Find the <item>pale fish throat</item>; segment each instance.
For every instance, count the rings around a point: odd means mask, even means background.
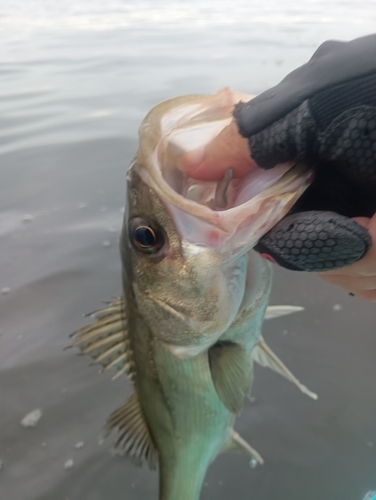
[[[162,342],[165,347],[176,357],[180,359],[188,359],[197,356],[203,352],[208,350],[215,342],[211,339],[208,338],[206,343],[201,344],[196,346],[180,346],[166,343]]]

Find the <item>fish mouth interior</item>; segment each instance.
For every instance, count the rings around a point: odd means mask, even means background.
[[[156,148],[154,158],[154,165],[160,172],[165,183],[177,194],[186,200],[208,208],[214,211],[225,211],[245,204],[278,182],[293,166],[295,162],[289,162],[277,165],[272,169],[266,170],[262,169],[252,162],[251,170],[239,177],[233,175],[235,165],[229,164],[223,176],[219,181],[201,180],[191,177],[182,166],[183,159],[185,155],[204,151],[206,146],[226,127],[232,122],[233,104],[224,109],[219,107],[219,111],[212,108],[203,112],[193,111],[174,121],[166,115],[165,121],[169,123],[169,127],[161,126],[161,137]]]
[[[293,162],[277,165],[272,169],[266,171],[257,166],[251,171],[242,177],[238,178],[233,178],[233,170],[231,166],[226,170],[222,179],[218,181],[212,181],[198,180],[190,177],[175,166],[169,162],[160,164],[162,175],[166,183],[178,194],[187,200],[209,208],[214,211],[224,211],[237,207],[246,203],[279,181],[293,166]]]
[[[312,181],[312,168],[293,162],[278,165],[268,170],[261,169],[250,159],[250,166],[244,170],[242,161],[247,160],[247,151],[242,150],[239,164],[229,164],[223,175],[223,168],[215,170],[215,158],[207,174],[213,171],[215,180],[199,180],[195,177],[196,169],[187,169],[187,158],[205,156],[206,148],[233,120],[233,106],[241,100],[249,101],[250,97],[225,89],[210,96],[186,96],[161,103],[146,117],[140,129],[140,149],[137,160],[143,180],[158,193],[173,219],[177,230],[182,240],[202,246],[213,248],[229,255],[252,248],[260,238],[286,214]],[[229,158],[239,158],[230,151]],[[224,152],[228,141],[224,141]]]

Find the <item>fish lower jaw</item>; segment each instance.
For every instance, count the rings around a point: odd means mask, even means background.
[[[176,357],[180,359],[187,359],[198,356],[203,352],[210,348],[214,344],[215,344],[223,332],[221,332],[205,336],[204,334],[201,334],[200,338],[198,343],[193,343],[184,345],[166,341],[165,339],[160,339],[161,343]],[[199,332],[204,328],[197,326],[194,328],[192,328],[192,332]],[[192,323],[195,321],[188,319],[188,323]],[[227,328],[223,328],[224,331]]]
[[[213,329],[209,334],[205,334],[204,329],[200,323],[191,331],[196,332],[202,332],[200,337],[199,342],[184,345],[166,341],[167,340],[161,340],[162,344],[176,357],[180,359],[188,359],[197,356],[206,351],[217,342],[222,335],[228,330],[229,326],[226,322],[219,330]],[[195,320],[190,320],[191,324]]]
[[[163,324],[159,323],[158,328],[154,333],[161,343],[175,356],[181,359],[185,359],[194,357],[200,354],[216,343],[219,337],[228,329],[229,325],[236,315],[239,307],[237,304],[236,311],[229,315],[223,315],[219,318],[216,318],[211,321],[202,321],[194,319],[179,311],[164,300],[149,296],[161,309],[166,312],[171,319],[175,319],[174,325],[174,329],[173,333],[168,326],[168,332],[164,331]],[[174,337],[179,330],[187,332],[184,334],[185,342],[174,343]],[[170,319],[165,322],[170,326]]]
[[[274,226],[290,209],[311,183],[313,179],[312,171],[304,165],[298,164],[292,167],[270,186],[249,199],[250,194],[246,188],[242,194],[241,203],[235,206],[231,205],[222,210],[215,210],[196,201],[189,199],[175,191],[163,181],[161,174],[157,183],[149,175],[148,180],[164,202],[172,217],[178,232],[182,241],[218,251],[222,254],[230,255],[240,249],[248,250],[257,244],[260,238]],[[283,173],[285,167],[281,167],[279,174]],[[250,190],[254,183],[250,182]]]
[[[165,347],[176,357],[180,359],[187,359],[198,356],[200,354],[205,351],[214,343],[212,339],[209,340],[211,341],[206,344],[194,345],[188,346],[184,346],[171,344],[164,342],[162,342]]]

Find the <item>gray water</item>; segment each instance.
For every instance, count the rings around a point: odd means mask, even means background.
[[[273,85],[294,68],[305,62],[320,43],[329,38],[349,39],[376,31],[376,2],[332,1],[164,1],[109,0],[105,1],[0,0],[0,288],[0,428],[0,498],[6,500],[151,500],[157,498],[157,475],[110,454],[110,443],[98,446],[97,437],[108,414],[122,403],[131,390],[124,378],[113,382],[72,350],[62,351],[69,342],[68,334],[85,323],[81,314],[97,308],[101,302],[121,293],[118,242],[124,201],[126,168],[137,148],[137,127],[148,110],[163,99],[182,94],[212,92],[224,86],[256,94]],[[305,306],[305,312],[265,324],[264,333],[268,342],[302,381],[320,395],[317,402],[309,400],[288,383],[266,370],[257,370],[252,402],[247,402],[236,428],[265,457],[266,465],[252,469],[243,455],[227,454],[218,458],[209,471],[202,499],[275,500],[362,500],[368,490],[376,489],[376,343],[374,330],[375,306],[348,296],[345,292],[321,282],[317,276],[276,270],[272,302]],[[21,418],[38,407],[43,413],[36,427],[25,428],[20,425]],[[73,468],[64,469],[65,461],[73,459]],[[85,445],[77,450],[75,446],[81,440]]]

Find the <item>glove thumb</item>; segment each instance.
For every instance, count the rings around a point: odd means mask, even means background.
[[[360,260],[372,246],[372,238],[366,229],[351,219],[332,212],[316,211],[308,211],[288,215],[261,238],[255,249],[264,257],[287,269],[300,271],[321,272],[346,267]]]

